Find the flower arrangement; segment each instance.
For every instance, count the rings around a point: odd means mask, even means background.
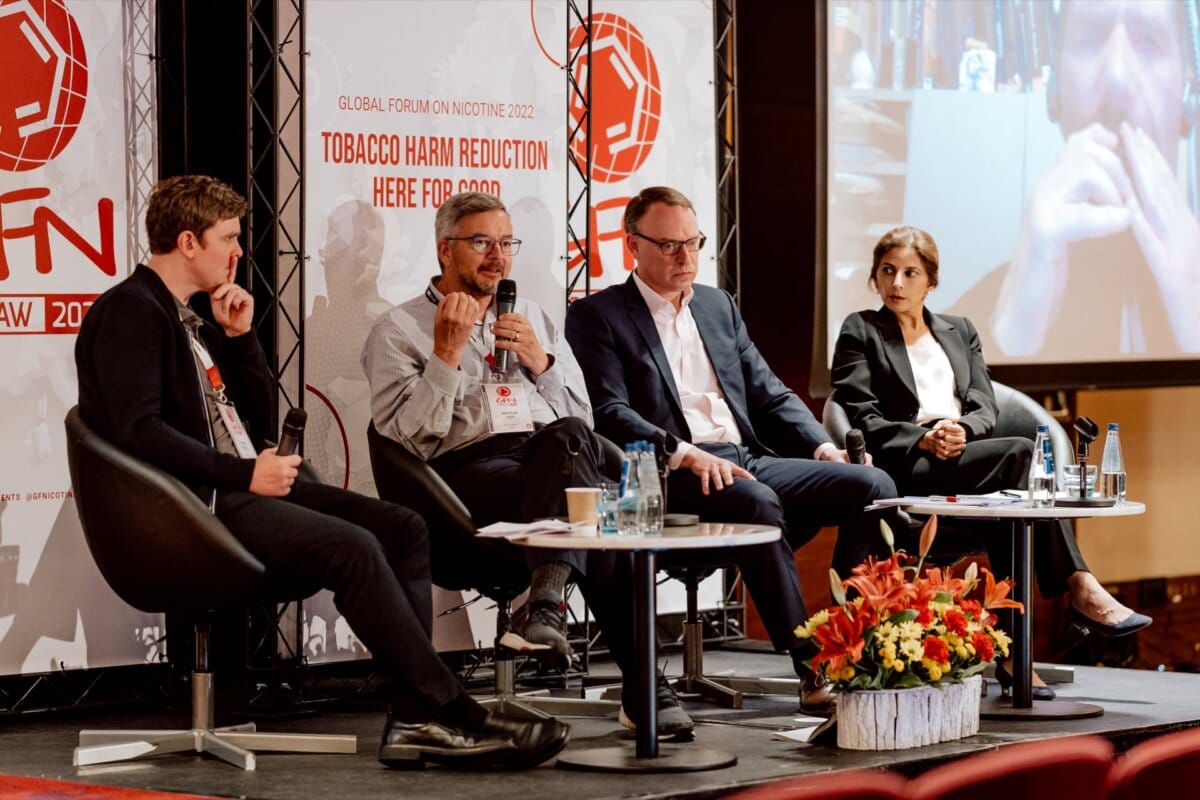
[[[837,691],[906,688],[931,684],[959,683],[980,671],[999,654],[1007,656],[1011,638],[994,627],[997,620],[992,611],[1003,607],[1024,611],[1022,604],[1007,598],[1014,584],[1008,579],[997,582],[991,572],[972,563],[962,579],[934,567],[921,571],[937,531],[937,516],[931,517],[922,530],[916,565],[904,565],[912,558],[894,548],[893,533],[884,521],[879,524],[892,556],[881,561],[871,557],[843,581],[830,569],[831,588],[836,605],[816,613],[795,631],[798,637],[811,640],[818,651],[809,662],[812,669],[825,675]],[[856,590],[857,596],[847,601],[846,589]],[[980,586],[979,573],[983,573],[982,591],[971,597]]]

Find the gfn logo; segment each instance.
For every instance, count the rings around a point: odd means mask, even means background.
[[[62,0],[37,0],[36,4],[30,0],[0,0],[0,73],[4,78],[0,83],[0,169],[17,172],[38,168],[57,156],[71,140],[81,121],[87,94],[88,72],[83,42],[77,23],[67,11]]]
[[[590,69],[593,95],[589,100],[592,117],[592,141],[587,141],[583,127],[570,145],[575,156],[582,161],[590,148],[592,177],[603,183],[612,183],[629,177],[645,162],[655,142],[661,117],[661,95],[658,71],[652,54],[640,32],[626,19],[616,14],[602,13],[589,18],[592,40],[591,59],[580,57],[574,65],[574,77],[580,87],[585,87]],[[570,112],[574,125],[579,125],[586,110],[577,95],[571,102]],[[585,40],[585,30],[579,25],[571,33],[570,50],[577,50]]]

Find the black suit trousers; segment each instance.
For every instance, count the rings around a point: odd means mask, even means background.
[[[798,645],[793,630],[807,619],[792,551],[809,542],[823,526],[839,526],[832,566],[844,577],[871,552],[880,552],[884,544],[878,528],[879,515],[863,513],[864,507],[881,498],[896,496],[894,481],[884,472],[868,467],[798,458],[781,458],[753,453],[743,446],[728,444],[701,444],[701,449],[745,467],[757,480],[735,479],[731,486],[703,495],[698,477],[686,469],[675,469],[669,479],[668,500],[671,511],[696,513],[705,521],[767,524],[781,528],[784,537],[777,543],[739,548],[733,556],[775,648],[790,651]],[[694,557],[703,561],[703,553]]]
[[[410,509],[327,485],[298,481],[286,497],[271,498],[240,491],[224,491],[217,494],[216,514],[237,539],[272,572],[286,580],[333,590],[336,606],[381,667],[393,681],[398,699],[417,704],[431,716],[465,691],[455,675],[446,667],[431,644],[432,606],[428,533],[422,519]]]
[[[1002,437],[969,441],[960,457],[943,461],[923,451],[914,459],[907,473],[897,480],[905,493],[917,495],[983,493],[1015,488],[1026,489],[1033,442],[1022,437]],[[1051,597],[1062,594],[1068,590],[1067,578],[1076,571],[1087,571],[1087,566],[1078,548],[1070,520],[1037,522],[1034,534],[1034,567],[1039,588],[1044,596]],[[985,533],[984,543],[994,572],[999,576],[1011,575],[1013,552],[1011,526],[1007,523],[946,519],[944,523],[947,536],[962,528]]]
[[[530,434],[510,434],[495,436],[429,461],[431,465],[455,492],[481,527],[496,521],[526,521],[566,515],[565,487],[571,486],[596,486],[602,480],[616,478],[606,473],[601,443],[582,419],[566,416]],[[514,576],[537,566],[553,561],[569,563],[575,580],[600,625],[614,659],[627,675],[637,674],[625,667],[633,662],[632,558],[627,554],[594,550],[570,550],[527,548],[485,537],[461,537],[434,531],[433,568],[436,583],[446,586],[448,581],[481,580],[501,569]]]

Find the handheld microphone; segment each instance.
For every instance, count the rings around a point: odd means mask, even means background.
[[[288,412],[282,425],[281,434],[276,451],[277,455],[284,456],[294,454],[298,449],[302,439],[307,417],[306,412],[300,408],[291,408]]]
[[[861,465],[865,464],[865,441],[863,433],[858,428],[852,428],[845,434],[845,447],[851,464],[856,464]]]
[[[510,313],[514,310],[516,299],[516,285],[514,280],[508,279],[501,279],[498,284],[496,295],[496,313],[497,319],[504,314]],[[494,351],[494,369],[498,372],[507,372],[510,352],[495,346]]]

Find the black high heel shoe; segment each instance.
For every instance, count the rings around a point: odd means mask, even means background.
[[[1147,627],[1153,622],[1152,618],[1133,611],[1127,618],[1116,624],[1109,624],[1095,620],[1085,615],[1072,605],[1069,611],[1069,619],[1071,624],[1085,633],[1093,633],[1106,638],[1115,638],[1128,635]]]
[[[1002,661],[997,661],[996,663],[994,675],[1001,687],[1003,696],[1009,696],[1013,678],[1004,665]],[[1056,699],[1056,692],[1048,686],[1035,686],[1032,687],[1032,698],[1035,700],[1050,701]]]

